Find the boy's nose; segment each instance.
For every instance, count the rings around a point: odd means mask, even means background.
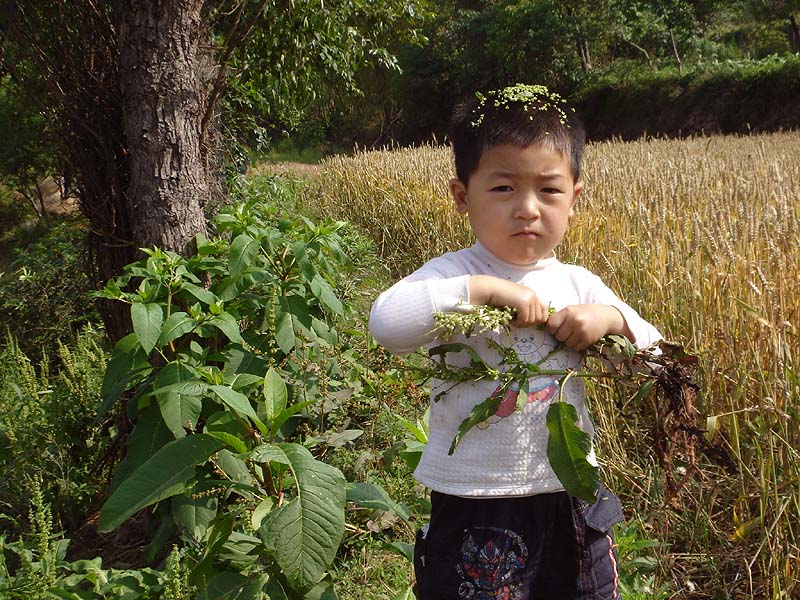
[[[517,210],[517,216],[520,218],[531,219],[538,218],[539,214],[539,206],[538,199],[534,193],[526,193],[521,195]]]

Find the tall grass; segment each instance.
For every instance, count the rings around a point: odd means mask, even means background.
[[[659,327],[667,338],[680,341],[700,357],[699,377],[702,389],[698,404],[710,427],[709,436],[723,436],[738,467],[733,475],[700,458],[702,467],[676,499],[666,499],[646,432],[637,429],[636,415],[621,412],[613,391],[597,385],[594,407],[606,475],[654,536],[670,544],[661,562],[681,596],[787,598],[800,594],[800,331],[800,133],[784,133],[746,137],[728,136],[593,144],[588,148],[585,172],[586,190],[559,254],[562,260],[583,264],[600,275],[618,294]],[[371,234],[382,257],[397,276],[405,274],[429,258],[472,242],[466,222],[453,211],[446,184],[453,171],[448,149],[428,146],[416,149],[371,152],[325,159],[314,202],[325,215],[352,221]],[[677,457],[675,469],[687,468]]]

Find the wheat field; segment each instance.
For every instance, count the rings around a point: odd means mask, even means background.
[[[645,524],[647,534],[671,545],[661,549],[661,567],[680,597],[791,598],[800,595],[800,255],[800,132],[785,132],[767,135],[697,137],[681,140],[647,139],[625,143],[617,141],[589,144],[585,161],[585,189],[564,242],[557,251],[562,260],[582,264],[602,277],[606,283],[672,340],[679,341],[700,359],[697,377],[702,389],[698,402],[710,438],[724,442],[736,462],[736,474],[705,462],[678,497],[667,503],[646,437],[636,430],[636,421],[617,415],[611,391],[597,387],[594,409],[604,470],[630,511]],[[364,152],[325,159],[312,202],[324,215],[353,222],[373,238],[381,256],[395,276],[401,276],[435,255],[472,243],[466,221],[454,212],[446,190],[454,168],[446,147],[425,146],[421,148]]]

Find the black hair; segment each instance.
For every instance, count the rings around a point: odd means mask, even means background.
[[[507,88],[501,92],[479,95],[457,106],[451,119],[449,137],[454,153],[457,178],[466,185],[476,169],[485,150],[500,145],[511,145],[526,148],[534,144],[545,144],[569,159],[571,172],[575,181],[580,180],[582,156],[585,143],[585,131],[582,124],[573,111],[565,106],[559,96],[554,94],[535,100],[503,96],[504,92],[517,88]]]

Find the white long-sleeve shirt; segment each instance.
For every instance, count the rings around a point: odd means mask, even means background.
[[[491,395],[498,388],[498,382],[486,381],[459,383],[432,381],[431,399],[444,390],[450,390],[437,401],[431,401],[428,443],[414,475],[416,479],[433,490],[451,495],[494,497],[528,495],[563,490],[562,486],[548,463],[545,417],[550,403],[559,399],[558,383],[548,375],[530,378],[527,403],[521,412],[513,411],[517,392],[509,392],[497,413],[467,433],[451,457],[447,453],[460,424],[475,406]],[[503,262],[478,243],[471,247],[435,258],[381,294],[373,304],[369,327],[374,338],[390,351],[401,354],[443,343],[432,334],[435,312],[450,312],[460,303],[469,302],[469,276],[481,274],[504,278],[529,287],[546,303],[559,310],[569,305],[595,303],[613,306],[620,310],[639,348],[647,347],[662,339],[660,333],[613,293],[598,277],[582,267],[562,263],[554,257],[540,260],[531,266],[518,266]],[[519,357],[529,362],[540,362],[559,344],[551,335],[537,328],[512,328],[511,335],[496,331],[468,337],[459,336],[449,341],[470,344],[489,365],[499,366],[500,356],[487,343],[488,339],[513,347]],[[594,431],[586,409],[584,383],[578,378],[571,378],[564,387],[564,399],[576,407],[581,428],[592,436]],[[540,364],[543,369],[576,369],[582,365],[582,354],[564,347]],[[447,363],[463,366],[470,364],[466,353],[449,353]]]

